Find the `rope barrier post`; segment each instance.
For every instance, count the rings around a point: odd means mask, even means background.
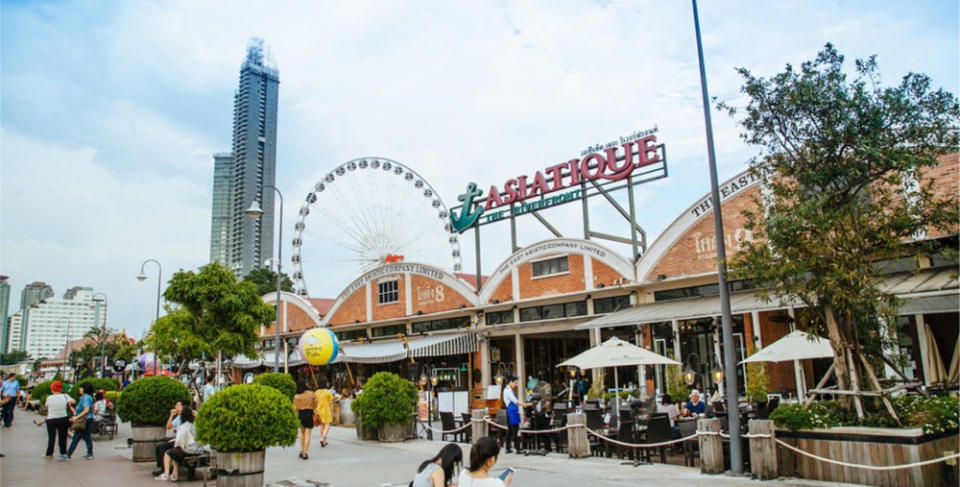
[[[586,415],[583,413],[572,413],[567,415],[567,424],[569,428],[567,436],[568,438],[568,453],[571,458],[584,458],[591,455],[589,441],[586,428]]]
[[[774,422],[770,420],[761,420],[751,419],[749,423],[749,448],[751,472],[752,478],[762,480],[775,479],[779,477],[777,451],[774,429]]]
[[[471,413],[472,414],[471,421],[471,434],[472,444],[476,444],[479,439],[489,435],[489,428],[484,419],[487,413],[487,409],[473,409]]]
[[[724,472],[724,464],[722,438],[720,437],[721,427],[721,423],[720,419],[698,419],[699,444],[701,459],[701,472],[707,474],[719,474]]]

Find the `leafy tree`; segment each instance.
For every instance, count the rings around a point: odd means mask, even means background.
[[[261,267],[253,270],[243,278],[244,281],[254,283],[257,287],[257,291],[260,296],[276,291],[277,287],[277,273],[266,267]],[[292,292],[293,288],[293,283],[286,273],[281,273],[281,291]]]
[[[9,353],[4,353],[0,354],[0,365],[14,365],[22,362],[27,359],[27,352],[20,350],[15,350]]]
[[[296,384],[293,379],[289,374],[280,372],[270,372],[257,375],[254,378],[253,383],[271,387],[279,391],[292,401],[293,398],[296,393]]]
[[[740,118],[743,140],[762,149],[759,157],[750,162],[752,170],[769,192],[756,200],[762,211],[748,212],[746,227],[755,237],[731,264],[732,273],[766,283],[763,294],[806,304],[810,320],[800,326],[829,337],[835,353],[834,367],[840,389],[851,390],[854,383],[879,389],[871,363],[883,359],[882,351],[894,330],[881,325],[895,322],[898,300],[880,289],[877,262],[911,252],[934,252],[936,241],[922,239],[909,250],[904,243],[931,229],[955,231],[958,219],[956,195],[936,196],[924,170],[937,165],[937,157],[956,149],[958,138],[955,131],[960,113],[955,96],[941,89],[934,90],[927,75],[909,73],[895,87],[881,87],[875,57],[856,61],[853,80],[844,71],[844,57],[829,43],[813,61],[804,62],[798,70],[788,64],[784,71],[769,78],[756,77],[744,68],[739,69],[748,105],[736,110],[721,102],[720,107]],[[846,400],[846,407],[862,409],[861,399]],[[887,401],[889,415],[897,417]]]
[[[171,355],[183,363],[193,359],[199,359],[204,352],[208,356],[216,356],[219,351],[228,356],[243,354],[254,357],[259,327],[272,321],[274,314],[272,307],[264,304],[253,283],[239,281],[227,267],[216,263],[212,263],[200,268],[198,272],[181,271],[174,274],[164,294],[165,298],[171,305],[166,316],[160,318],[153,328],[161,355]]]
[[[769,377],[767,373],[765,363],[761,362],[752,362],[747,364],[746,369],[746,396],[748,401],[753,404],[764,403],[767,401],[767,396],[769,392]],[[753,355],[757,351],[755,346],[751,345],[748,348],[748,356]]]

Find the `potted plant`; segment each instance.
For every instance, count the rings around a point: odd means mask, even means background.
[[[746,395],[748,402],[754,405],[758,418],[765,419],[769,414],[767,407],[767,396],[769,392],[769,378],[766,372],[765,364],[761,362],[752,362],[747,364],[746,373]],[[752,355],[757,351],[753,345],[748,348],[748,356]]]
[[[270,372],[257,375],[253,378],[253,383],[271,387],[278,390],[289,399],[292,400],[296,392],[296,384],[289,374],[278,372]]]
[[[681,369],[679,365],[669,365],[666,369],[668,388],[667,392],[673,402],[680,404],[688,399],[691,388],[684,382]]]
[[[121,420],[130,422],[133,430],[133,461],[138,462],[154,461],[155,457],[155,446],[165,440],[165,426],[171,410],[180,399],[191,405],[191,399],[187,386],[169,377],[146,377],[135,381],[125,388],[116,405],[116,411]]]
[[[201,406],[195,422],[199,441],[208,444],[215,451],[217,468],[222,472],[236,472],[232,475],[220,473],[217,478],[217,487],[262,485],[263,479],[265,448],[272,446],[288,446],[296,442],[299,422],[291,401],[276,389],[257,384],[231,386],[215,394]]]
[[[405,430],[407,425],[411,420],[417,397],[416,389],[412,382],[402,379],[398,375],[388,372],[380,372],[371,377],[364,385],[363,392],[352,402],[351,407],[359,416],[358,425],[362,423],[364,429],[376,429],[379,440],[385,442],[403,441],[405,437]]]

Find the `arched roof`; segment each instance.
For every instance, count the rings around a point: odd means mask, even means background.
[[[322,318],[318,311],[308,300],[293,293],[284,291],[282,294],[282,301],[293,305],[304,311],[317,326],[321,326]],[[272,292],[262,296],[263,301],[268,304],[272,304],[276,302],[277,296],[277,292]]]
[[[626,277],[634,279],[634,269],[630,262],[611,250],[592,241],[579,239],[566,239],[562,238],[542,241],[520,249],[504,261],[487,279],[480,291],[478,303],[486,303],[504,280],[511,274],[511,270],[528,261],[555,254],[578,254],[588,256],[605,264]]]
[[[661,259],[672,249],[675,243],[679,240],[702,219],[712,216],[711,194],[707,193],[688,208],[663,231],[638,261],[636,275],[638,281],[642,282],[646,280],[649,273],[656,268]],[[721,205],[741,194],[745,189],[759,184],[760,179],[753,175],[748,169],[729,179],[719,186]]]
[[[354,293],[364,288],[366,284],[380,277],[398,274],[410,274],[424,276],[435,280],[447,286],[461,295],[474,307],[477,302],[476,295],[468,284],[455,275],[430,265],[407,262],[384,264],[365,273],[355,280],[340,293],[322,319],[321,326],[328,326],[330,319],[335,315],[342,304]]]

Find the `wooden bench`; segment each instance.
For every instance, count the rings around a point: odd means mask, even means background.
[[[186,457],[180,467],[186,470],[186,479],[189,481],[195,480],[197,468],[204,468],[203,474],[204,486],[209,478],[216,478],[215,469],[216,471],[215,458],[209,451],[205,451],[201,454],[197,455],[191,455]]]
[[[92,428],[92,433],[99,436],[105,436],[109,435],[110,440],[114,439],[118,427],[116,414],[112,409],[108,409],[104,415],[102,421],[94,421]]]

